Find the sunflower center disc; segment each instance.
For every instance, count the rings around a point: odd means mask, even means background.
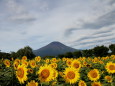
[[[35,86],[37,85],[33,82],[32,82],[28,85],[31,86]]]
[[[74,63],[74,66],[75,68],[79,68],[79,64],[78,63]]]
[[[85,86],[85,84],[83,83],[81,83],[81,86]]]
[[[92,72],[92,77],[95,78],[97,77],[97,73],[95,71],[93,74]]]
[[[75,77],[75,73],[72,71],[71,71],[67,73],[67,77],[70,79],[74,79]]]
[[[115,66],[114,65],[110,65],[109,68],[111,70],[115,70]]]
[[[23,78],[24,74],[24,70],[21,68],[20,67],[17,71],[17,76],[21,78]]]
[[[41,72],[41,74],[42,78],[46,79],[50,74],[49,70],[45,69]]]
[[[35,63],[33,61],[32,65],[35,66]]]

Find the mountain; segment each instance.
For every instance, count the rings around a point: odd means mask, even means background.
[[[33,53],[37,56],[43,56],[41,57],[48,56],[56,56],[60,54],[63,54],[67,52],[73,52],[77,50],[75,49],[70,47],[63,44],[59,42],[55,41],[56,42],[51,42],[51,43],[39,49],[33,51]]]

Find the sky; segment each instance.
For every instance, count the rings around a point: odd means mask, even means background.
[[[0,0],[0,50],[4,52],[8,52],[15,51],[26,46],[29,46],[34,50],[38,49],[54,41],[58,41],[68,46],[78,49],[88,49],[92,48],[96,46],[104,45],[107,46],[115,43],[115,0]]]

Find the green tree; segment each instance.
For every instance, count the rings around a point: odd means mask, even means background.
[[[5,58],[10,59],[10,53],[0,52],[0,58],[2,58],[7,59]]]
[[[98,57],[98,56],[102,57],[103,56],[107,56],[108,54],[109,49],[105,46],[103,45],[101,46],[97,46],[93,48],[93,52],[94,56]]]
[[[56,57],[61,58],[62,58],[66,55],[63,54],[60,54]]]
[[[114,54],[115,56],[115,44],[111,44],[110,46],[109,44],[109,49],[111,50],[111,54]]]
[[[66,54],[65,52],[65,57],[69,58],[73,58],[73,56],[72,52],[67,52]]]
[[[33,54],[32,48],[31,48],[28,46],[25,47],[20,49],[16,52],[17,57],[21,58],[23,56],[28,56],[26,57],[30,59],[36,56]]]
[[[85,57],[89,57],[93,56],[93,52],[92,49],[85,49],[87,50],[82,50],[82,56]]]
[[[74,57],[78,58],[81,57],[82,57],[82,55],[81,51],[77,51],[73,52]]]
[[[17,58],[17,54],[15,52],[11,52],[11,53],[10,57],[13,58]]]

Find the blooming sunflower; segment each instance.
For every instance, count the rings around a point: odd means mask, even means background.
[[[94,69],[88,72],[88,78],[92,81],[97,81],[100,77],[100,75],[98,69]]]
[[[78,84],[78,86],[87,86],[85,82],[81,80],[80,80]]]
[[[115,73],[115,63],[111,62],[108,62],[105,67],[105,69],[106,69],[108,73]]]
[[[23,56],[22,59],[23,60],[27,60],[27,56]]]
[[[40,81],[43,82],[48,82],[52,80],[54,75],[54,73],[53,68],[49,65],[43,65],[45,66],[40,66],[40,68],[38,72]]]
[[[17,61],[14,61],[13,65],[15,70],[16,70],[19,64]]]
[[[78,70],[81,68],[81,64],[80,61],[79,61],[75,59],[75,61],[74,59],[71,66]]]
[[[50,62],[50,59],[46,59],[45,62],[48,63]]]
[[[27,67],[26,69],[25,65],[18,65],[16,73],[16,76],[21,84],[25,82],[24,81],[28,80],[27,79]]]
[[[35,57],[35,61],[38,62],[42,61],[41,60],[41,58],[42,57],[39,56]]]
[[[83,66],[87,66],[88,63],[85,61],[83,62]]]
[[[26,86],[38,86],[38,82],[36,82],[33,80],[32,80],[29,82],[28,83]]]
[[[58,73],[56,69],[54,69],[53,72],[53,79],[56,79],[58,77]]]
[[[36,61],[34,60],[30,60],[29,65],[30,63],[31,68],[35,68],[36,66]]]
[[[29,68],[28,67],[28,72],[32,74],[33,73],[33,69]]]
[[[62,78],[64,76],[63,72],[59,72],[59,74]]]
[[[92,85],[90,86],[101,86],[103,85],[99,82],[94,82],[90,84]]]
[[[22,63],[24,65],[27,67],[28,66],[28,62],[25,60],[23,60]]]
[[[14,63],[15,62],[21,63],[19,62],[21,62],[20,59],[15,59]]]
[[[57,62],[57,59],[56,58],[52,58],[51,62],[57,63],[55,62]]]
[[[66,82],[71,84],[75,83],[79,80],[80,76],[79,72],[74,68],[73,67],[69,67],[65,69],[64,73],[64,77]]]
[[[106,77],[105,75],[105,80],[108,82],[112,82],[112,77],[107,75]]]
[[[67,67],[68,66],[71,66],[72,62],[71,58],[70,60],[69,58],[66,62]]]
[[[6,59],[5,58],[4,63],[6,66],[6,67],[10,67],[10,60]]]
[[[55,80],[54,82],[52,82],[51,86],[56,86],[56,82],[57,83]]]
[[[57,68],[57,63],[52,63],[49,65],[53,68]]]
[[[67,60],[64,56],[62,59],[62,61],[66,61]]]

